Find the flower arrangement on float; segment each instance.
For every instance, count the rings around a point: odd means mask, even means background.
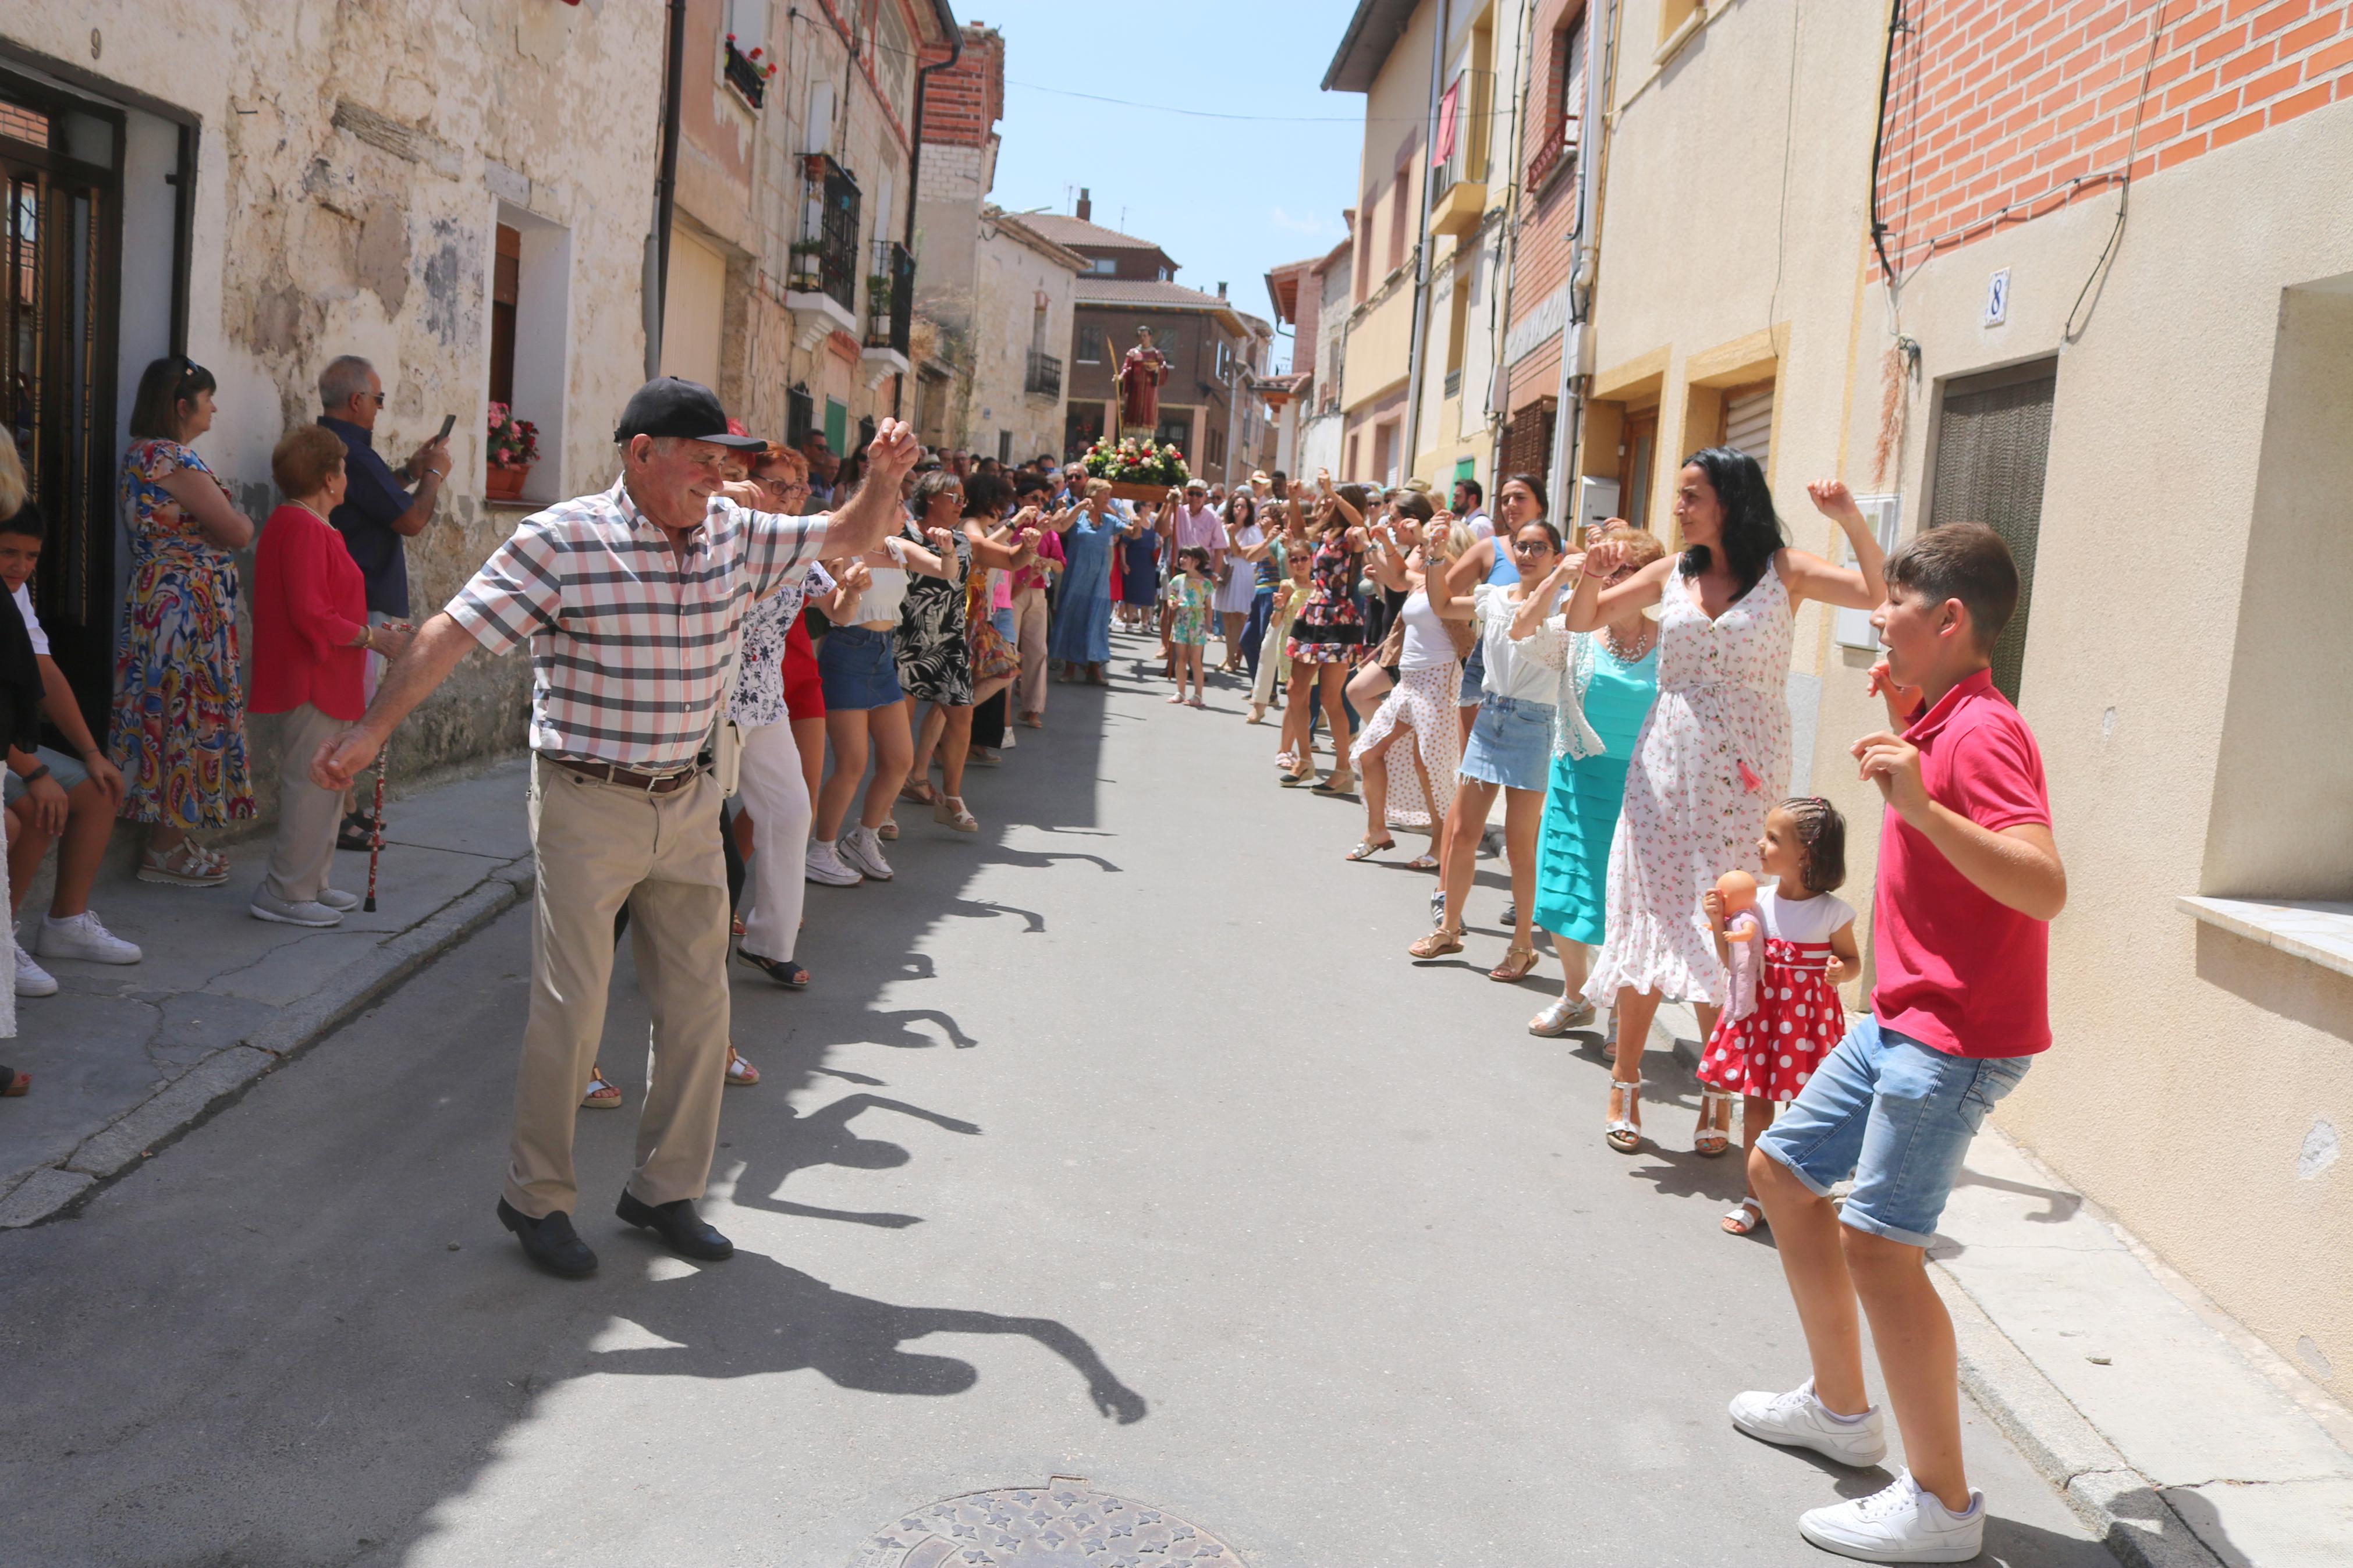
[[[1097,439],[1081,458],[1081,468],[1091,477],[1103,479],[1114,484],[1182,488],[1193,479],[1181,451],[1174,444],[1159,445],[1128,437],[1115,441],[1107,437]]]

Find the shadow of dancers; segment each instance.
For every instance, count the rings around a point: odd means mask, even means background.
[[[864,1170],[892,1169],[907,1164],[913,1157],[902,1145],[858,1136],[848,1123],[868,1110],[890,1110],[929,1122],[950,1132],[977,1136],[983,1131],[977,1125],[888,1098],[863,1092],[849,1094],[812,1112],[794,1115],[776,1133],[773,1158],[752,1157],[734,1183],[733,1205],[795,1216],[867,1225],[885,1228],[904,1228],[921,1223],[921,1216],[892,1213],[841,1211],[804,1205],[780,1197],[782,1188],[796,1172],[825,1164]]]
[[[738,1251],[731,1261],[649,1285],[624,1300],[620,1315],[670,1344],[594,1352],[589,1370],[628,1374],[727,1378],[812,1369],[844,1389],[891,1394],[944,1396],[965,1393],[978,1384],[978,1368],[956,1357],[904,1351],[902,1344],[934,1334],[1023,1335],[1063,1358],[1083,1379],[1097,1412],[1125,1426],[1145,1419],[1147,1402],[1113,1374],[1086,1340],[1060,1321],[967,1310],[908,1307],[856,1296],[760,1255]]]

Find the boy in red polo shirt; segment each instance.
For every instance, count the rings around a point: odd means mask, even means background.
[[[1965,1562],[1981,1552],[1985,1500],[1967,1484],[1961,1450],[1956,1350],[1950,1321],[1925,1269],[1925,1252],[1971,1140],[1992,1104],[2009,1092],[2051,1040],[2046,1007],[2047,924],[2065,903],[2065,875],[2052,838],[2042,760],[2028,725],[1990,684],[1989,654],[2019,600],[2019,574],[2000,536],[1980,524],[1953,524],[1923,532],[1886,561],[1887,601],[1872,617],[1888,650],[1872,682],[1887,701],[1893,728],[1858,741],[1852,752],[1886,802],[1873,915],[1876,979],[1871,1007],[1754,1149],[1749,1173],[1768,1216],[1810,1350],[1813,1377],[1789,1394],[1744,1393],[1730,1402],[1734,1425],[1761,1440],[1815,1449],[1847,1465],[1875,1466],[1887,1452],[1881,1415],[1865,1395],[1856,1301],[1868,1315],[1908,1468],[1881,1493],[1803,1514],[1800,1533],[1829,1551],[1881,1563]],[[1841,1209],[1828,1198],[1833,1184],[1852,1174],[1855,1186]]]

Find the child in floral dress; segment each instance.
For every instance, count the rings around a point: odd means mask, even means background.
[[[1212,590],[1208,576],[1208,553],[1202,546],[1189,546],[1176,552],[1177,569],[1166,589],[1166,601],[1171,611],[1170,632],[1176,690],[1168,700],[1172,703],[1187,703],[1184,693],[1188,678],[1194,692],[1189,706],[1205,708],[1203,679],[1203,649],[1208,638],[1209,608]]]
[[[1704,1097],[1727,1108],[1731,1093],[1743,1094],[1743,1143],[1751,1151],[1779,1107],[1794,1099],[1822,1058],[1846,1034],[1844,1008],[1835,987],[1860,975],[1853,909],[1831,894],[1844,880],[1844,821],[1833,805],[1820,797],[1791,797],[1770,809],[1757,846],[1762,868],[1777,884],[1757,896],[1751,940],[1762,942],[1761,975],[1753,1009],[1742,1013],[1739,997],[1721,1013],[1698,1069]],[[1752,1189],[1720,1222],[1726,1233],[1745,1237],[1763,1223],[1764,1215]],[[1701,900],[1721,960],[1731,966],[1725,911],[1721,895],[1711,889]]]

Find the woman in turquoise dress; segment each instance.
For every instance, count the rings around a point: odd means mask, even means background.
[[[153,825],[136,874],[146,881],[215,886],[229,875],[226,858],[186,837],[190,829],[222,827],[255,814],[243,723],[245,706],[237,629],[238,583],[232,552],[250,543],[256,530],[190,445],[213,422],[215,378],[184,355],[154,360],[142,377],[128,426],[132,441],[122,460],[120,499],[132,556],[116,662],[109,752],[125,782],[121,817]]]
[[[1555,615],[1530,640],[1538,658],[1562,670],[1549,787],[1539,837],[1534,923],[1551,933],[1567,981],[1561,997],[1529,1022],[1530,1033],[1552,1037],[1593,1022],[1594,1011],[1582,996],[1591,950],[1603,941],[1607,871],[1635,741],[1658,690],[1657,625],[1638,611],[1591,634],[1567,634],[1563,617]],[[1665,554],[1661,542],[1646,531],[1620,526],[1603,535],[1628,543],[1628,561],[1620,576],[1629,575]],[[1569,557],[1561,569],[1566,583],[1581,565],[1581,557]]]
[[[1063,663],[1062,681],[1071,681],[1078,666],[1086,665],[1091,684],[1104,685],[1103,666],[1110,657],[1110,628],[1113,603],[1110,586],[1112,551],[1129,523],[1112,504],[1109,481],[1091,479],[1087,483],[1085,504],[1063,517],[1061,537],[1067,565],[1049,640],[1049,656]]]

